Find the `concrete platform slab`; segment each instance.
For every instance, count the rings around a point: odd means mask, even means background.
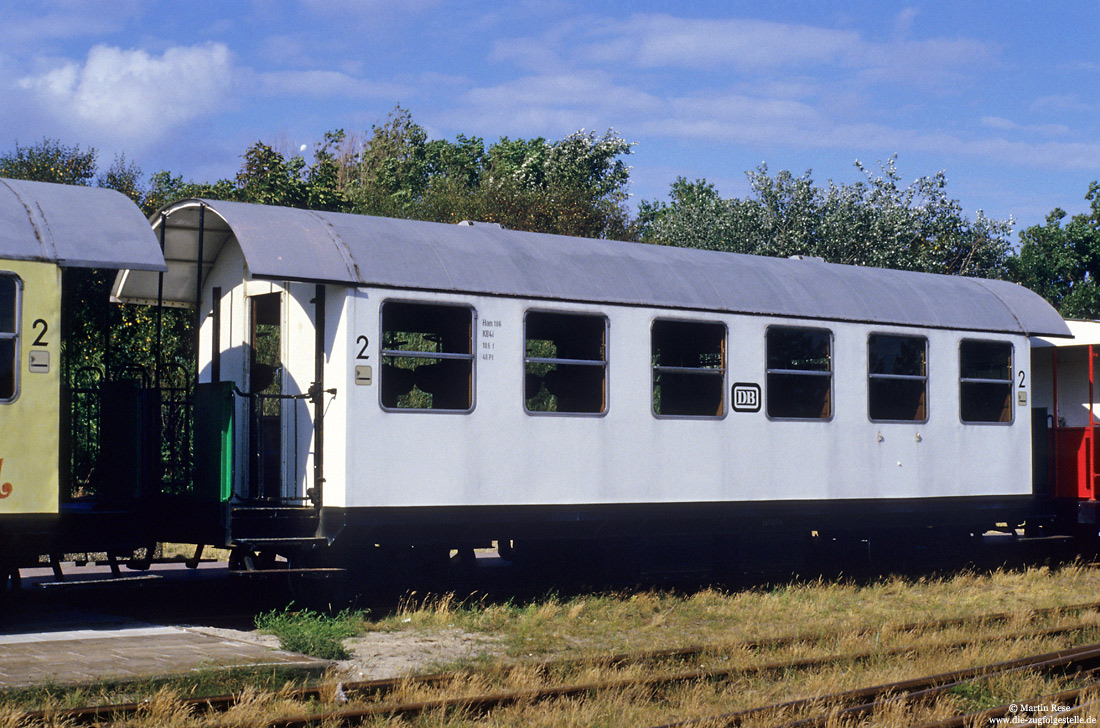
[[[0,635],[0,689],[46,685],[72,685],[114,680],[127,680],[181,676],[198,670],[266,666],[292,668],[321,672],[331,664],[327,661],[271,648],[264,645],[180,627],[143,625],[134,625],[120,628]]]

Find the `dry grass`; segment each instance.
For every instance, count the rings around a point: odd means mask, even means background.
[[[164,542],[159,545],[159,557],[165,559],[175,559],[181,561],[191,559],[194,555],[196,548],[194,544]],[[202,559],[222,562],[228,561],[230,553],[228,549],[205,546],[202,553]]]
[[[883,637],[900,625],[949,617],[974,616],[996,612],[1019,612],[1089,601],[1100,592],[1100,572],[1076,564],[1054,571],[1044,568],[981,574],[964,573],[948,579],[905,580],[893,578],[869,585],[825,582],[786,585],[767,590],[732,592],[710,589],[688,594],[650,592],[584,596],[566,601],[553,596],[526,605],[462,603],[449,594],[441,597],[410,597],[392,617],[369,623],[369,629],[396,630],[453,627],[502,635],[512,657],[548,657],[709,644],[721,644],[794,635],[877,631]]]
[[[363,629],[418,633],[445,628],[492,633],[508,646],[508,656],[463,662],[461,676],[442,690],[409,680],[383,700],[383,704],[537,689],[557,685],[594,684],[702,669],[739,670],[726,679],[700,679],[663,686],[639,685],[543,702],[520,701],[485,715],[441,709],[410,719],[379,718],[367,725],[451,728],[459,726],[645,726],[716,715],[966,668],[1100,640],[1100,612],[1038,615],[1035,610],[1090,601],[1099,590],[1100,573],[1080,565],[1052,571],[1044,568],[911,581],[889,579],[870,585],[822,582],[729,593],[714,589],[685,594],[654,592],[587,595],[572,599],[548,598],[522,605],[459,602],[452,596],[410,596],[393,616],[363,623]],[[1019,671],[990,679],[969,681],[926,703],[897,697],[881,704],[872,715],[846,719],[835,707],[829,726],[907,726],[1014,702],[1031,702],[1074,686],[1073,679],[1041,676]],[[130,722],[136,726],[259,725],[274,718],[379,703],[341,703],[332,676],[320,700],[294,701],[287,692],[246,689],[239,704],[225,715],[203,716],[191,713],[179,697],[190,694],[184,685],[152,691],[141,714]],[[702,644],[709,648],[696,659],[622,664],[565,661],[620,652],[674,648]],[[904,628],[907,623],[1011,611],[1013,619],[946,627]],[[805,706],[752,716],[747,725],[776,726],[811,715]],[[775,668],[777,662],[869,652],[862,659],[837,659],[809,669]],[[746,646],[746,641],[789,636],[801,639],[757,649]],[[0,727],[20,725],[15,705],[0,713]],[[1073,624],[1074,632],[1035,637],[1036,630]],[[547,668],[545,659],[563,660]]]

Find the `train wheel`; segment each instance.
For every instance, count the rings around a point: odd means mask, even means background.
[[[237,545],[231,550],[228,561],[228,568],[232,571],[250,571],[254,569],[254,553],[249,547]]]

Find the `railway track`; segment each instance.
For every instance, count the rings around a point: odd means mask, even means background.
[[[781,728],[818,728],[832,721],[864,717],[886,706],[888,702],[901,700],[912,702],[931,699],[963,684],[1023,670],[1042,671],[1063,670],[1073,668],[1086,669],[1090,679],[1095,672],[1100,670],[1100,642],[1072,649],[1039,654],[1008,661],[902,681],[768,705],[741,711],[664,724],[652,728],[686,728],[690,726],[738,726],[763,714],[812,708],[817,714],[792,722],[783,724]],[[1079,695],[1100,684],[1091,681],[1088,686],[1072,692]],[[1035,698],[1037,706],[1044,698]]]
[[[736,665],[730,664],[730,654],[745,651],[762,653],[783,647],[826,644],[839,635],[823,632],[739,643],[720,649],[702,646],[546,662],[521,667],[530,674],[538,674],[547,682],[588,669],[619,670],[625,676],[563,682],[533,688],[471,692],[468,688],[501,679],[507,668],[490,669],[471,682],[469,673],[447,673],[333,685],[321,685],[281,691],[279,699],[303,707],[297,715],[286,711],[263,724],[273,726],[353,725],[364,722],[399,717],[409,719],[431,713],[459,711],[464,715],[482,714],[507,706],[542,703],[569,698],[583,699],[630,690],[656,694],[687,685],[702,683],[731,683],[754,675],[785,674],[878,659],[901,658],[930,646],[907,645]],[[860,717],[882,708],[890,700],[927,700],[969,682],[1025,670],[1052,672],[1100,670],[1100,644],[1090,644],[957,671],[827,695],[819,695],[731,713],[708,715],[662,726],[735,725],[767,715],[819,710],[819,716],[805,715],[792,725],[823,725],[829,716]],[[1020,613],[1003,613],[885,626],[895,633],[926,633],[947,628],[1014,623],[1033,618],[1100,611],[1100,601]],[[24,713],[23,724],[98,724],[134,719],[149,712],[149,702]],[[252,696],[238,694],[180,700],[178,709],[191,716],[204,715],[203,724],[218,725],[217,714],[229,712]],[[1029,638],[1054,638],[1100,629],[1095,619],[1032,630]],[[1005,640],[1004,634],[985,634],[932,643],[937,650],[954,650]],[[705,667],[708,662],[724,663],[716,667]],[[630,674],[630,668],[641,670],[641,674]],[[410,694],[428,697],[408,699]]]

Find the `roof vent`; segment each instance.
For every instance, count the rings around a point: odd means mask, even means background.
[[[825,263],[824,258],[816,256],[792,255],[788,257],[791,260],[801,260],[819,262]]]
[[[498,223],[467,220],[463,220],[457,223],[457,225],[462,226],[475,227],[473,226],[494,227],[501,230],[505,230],[504,226]]]

